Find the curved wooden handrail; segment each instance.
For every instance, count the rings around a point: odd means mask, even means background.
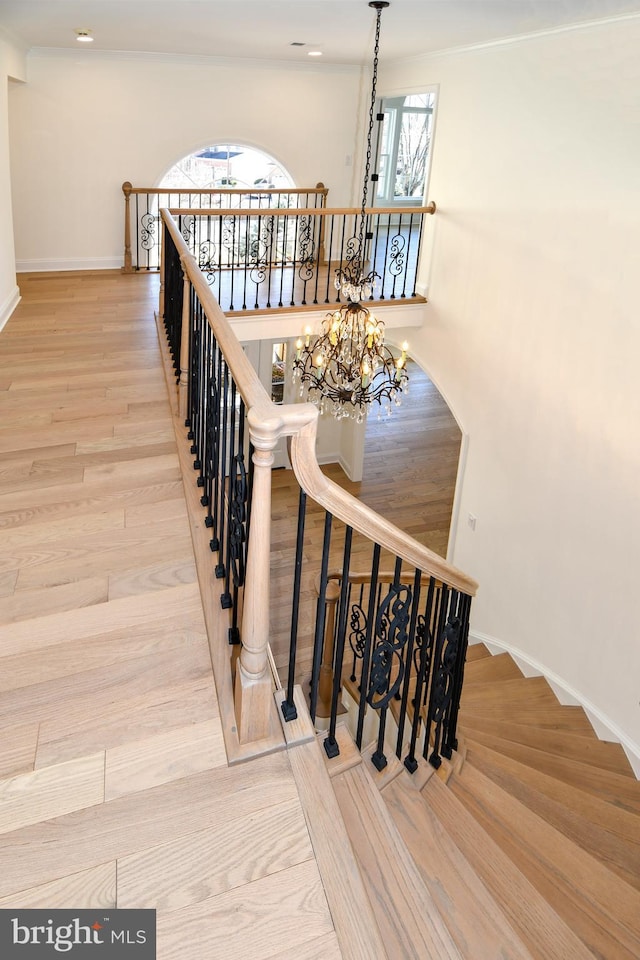
[[[334,516],[425,574],[429,575],[470,596],[475,596],[478,586],[476,581],[418,542],[343,489],[323,474],[315,456],[317,421],[306,425],[290,439],[290,457],[295,474],[301,487],[310,497]]]
[[[355,571],[350,570],[347,576],[348,582],[354,585],[363,585],[371,582],[371,572]],[[378,571],[376,579],[378,583],[390,584],[394,582],[396,578],[395,570],[384,570]],[[343,571],[338,568],[327,571],[327,581],[341,581],[343,577]],[[421,573],[421,586],[426,586],[429,584],[430,574]],[[414,572],[409,576],[403,571],[401,578],[401,582],[406,582],[414,576]],[[443,583],[439,579],[437,583]]]
[[[312,403],[278,405],[273,403],[241,346],[226,317],[217,303],[195,259],[190,253],[169,211],[163,208],[161,216],[181,256],[184,270],[195,290],[206,315],[213,326],[217,340],[248,410],[248,419],[254,445],[271,447],[278,437],[290,437],[290,458],[295,475],[304,492],[330,513],[366,537],[427,575],[436,577],[455,589],[472,596],[476,594],[478,585],[476,581],[424,546],[333,482],[322,473],[315,454],[319,412]]]
[[[316,216],[326,218],[336,215],[341,216],[360,216],[362,211],[358,208],[274,208],[177,208],[169,207],[169,213],[174,216],[180,215],[185,216],[284,216],[294,217],[301,216]],[[435,201],[431,201],[427,206],[415,207],[370,207],[365,209],[365,215],[418,214],[435,214],[437,209]]]
[[[278,405],[273,403],[241,346],[226,317],[213,295],[195,258],[188,250],[174,220],[167,210],[163,208],[160,214],[180,254],[183,269],[194,289],[215,332],[217,340],[239,391],[254,421],[264,423],[267,430],[277,437],[292,434],[311,418],[317,418],[317,409],[311,404]]]

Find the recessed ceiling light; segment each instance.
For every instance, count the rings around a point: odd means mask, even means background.
[[[291,42],[291,44],[290,45],[294,47],[301,47],[306,45],[306,43],[304,42]]]
[[[314,51],[308,51],[308,55],[317,57],[322,56],[322,51],[316,50]]]
[[[86,30],[76,30],[76,38],[78,42],[93,42],[94,38],[90,35],[92,31]]]

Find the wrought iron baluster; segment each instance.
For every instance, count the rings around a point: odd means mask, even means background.
[[[323,743],[324,748],[329,758],[339,755],[339,748],[335,736],[337,720],[338,703],[342,686],[342,672],[344,656],[346,632],[346,623],[348,607],[349,573],[353,530],[351,526],[346,526],[343,556],[341,590],[339,604],[338,629],[334,649],[333,678],[333,686],[329,728],[328,734]]]
[[[139,223],[140,225],[139,214],[139,194],[135,193],[136,224],[136,263],[135,267],[136,271],[140,271],[140,230]]]
[[[418,619],[416,629],[416,644],[414,652],[414,666],[416,666],[416,686],[413,701],[413,715],[409,748],[404,764],[410,773],[414,773],[418,766],[415,754],[417,740],[422,719],[421,713],[425,695],[429,685],[433,648],[433,639],[432,622],[436,589],[436,583],[434,578],[430,577],[424,613]]]
[[[433,639],[432,644],[430,669],[431,673],[429,685],[424,687],[421,709],[424,713],[424,724],[423,755],[426,760],[428,756],[429,745],[431,741],[431,732],[433,720],[430,703],[432,693],[433,675],[435,671],[437,660],[437,641],[445,622],[443,607],[446,603],[447,595],[445,584],[439,584],[436,589],[435,599],[430,627]]]
[[[236,248],[236,218],[234,217],[224,219],[231,220],[231,229],[230,233],[232,256],[230,274],[230,298],[229,309],[234,310],[234,295],[235,273],[235,265],[233,262],[234,252]],[[219,223],[220,235],[222,244],[222,218],[220,218]],[[226,232],[229,236],[229,225],[227,221],[226,228]]]
[[[450,591],[447,585],[443,583],[434,654],[431,688],[428,709],[428,717],[433,729],[433,748],[429,756],[428,752],[430,747],[430,730],[428,740],[425,734],[424,755],[436,769],[441,765],[440,748],[444,715],[451,693],[449,681],[449,657],[451,650],[451,641],[455,640],[454,633],[456,625],[449,626],[449,610],[452,596],[456,591]]]
[[[378,259],[378,250],[380,242],[380,232],[381,214],[376,214],[376,225],[375,234],[373,242],[372,264],[374,270],[378,276],[382,276],[383,271],[378,269],[377,265]]]
[[[221,604],[224,609],[230,608],[232,604],[230,588],[232,546],[234,492],[232,488],[235,483],[236,443],[236,405],[237,389],[235,380],[231,375],[230,404],[231,415],[230,420],[227,464],[228,480],[227,505],[227,519],[228,533],[226,549],[225,574],[225,587],[221,597]]]
[[[322,660],[325,631],[326,605],[326,597],[328,577],[328,567],[331,538],[332,515],[326,511],[325,518],[319,590],[316,611],[316,618],[310,696],[310,714],[312,722],[315,722],[318,694],[318,687]]]
[[[232,550],[233,604],[232,626],[230,630],[230,642],[235,643],[240,641],[238,623],[239,609],[238,598],[240,589],[244,587],[248,536],[249,488],[249,482],[245,463],[245,431],[246,409],[244,400],[240,396],[238,415],[238,430],[237,463],[234,472],[234,497]]]
[[[292,602],[288,672],[287,682],[286,697],[280,706],[286,722],[297,718],[297,710],[294,703],[294,692],[299,613],[299,605],[303,557],[304,535],[306,515],[306,494],[300,487],[298,514]]]
[[[411,294],[414,298],[417,294],[416,286],[417,284],[418,270],[418,266],[420,262],[420,257],[422,246],[423,233],[424,229],[426,216],[424,214],[419,217],[418,236],[416,255],[416,264],[414,270],[412,292]]]
[[[378,604],[379,590],[378,578],[381,548],[376,542],[373,549],[367,613],[365,621],[365,630],[360,689],[356,735],[356,742],[358,749],[362,749],[362,741],[365,716],[367,705],[366,693],[369,686],[369,680],[375,621],[375,612]]]
[[[470,597],[464,594],[459,594],[457,616],[460,623],[460,629],[456,654],[456,661],[453,673],[452,688],[452,693],[447,720],[443,747],[442,752],[445,757],[450,758],[453,750],[457,750],[458,744],[456,735],[457,731],[457,722],[464,675],[464,669],[468,644]]]
[[[400,582],[401,572],[401,559],[397,558],[394,573],[394,579],[386,596],[378,608],[376,616],[375,636],[369,685],[367,693],[367,702],[378,711],[380,716],[377,748],[371,760],[379,771],[388,763],[384,754],[384,741],[387,710],[390,702],[396,695],[401,687],[405,668],[403,658],[408,639],[408,625],[412,601],[412,591],[410,587]]]
[[[196,300],[194,307],[194,327],[192,364],[193,368],[193,385],[192,426],[193,442],[189,451],[197,458],[193,461],[193,470],[201,470],[201,463],[199,459],[200,449],[202,414],[201,396],[202,388],[202,316],[200,302]]]
[[[349,624],[350,628],[349,639],[349,644],[353,654],[352,661],[352,669],[350,677],[351,682],[354,683],[359,679],[356,670],[358,662],[362,661],[364,652],[366,636],[366,625],[367,621],[364,609],[364,582],[360,586],[358,602],[351,604],[351,592],[349,598],[349,607],[350,611]],[[361,683],[362,671],[360,671],[360,687]]]
[[[295,306],[295,282],[296,272],[295,267],[299,257],[298,252],[299,224],[300,220],[299,216],[295,216],[294,221],[295,225],[294,229],[293,246],[293,266],[291,282],[291,295],[290,306]]]
[[[212,492],[212,513],[210,525],[212,529],[212,537],[210,541],[210,548],[212,552],[219,552],[220,548],[219,527],[220,480],[220,452],[222,405],[223,371],[224,359],[220,347],[216,343],[216,349],[214,357],[214,372],[215,394],[212,398],[212,443],[211,447],[213,487]]]
[[[421,571],[416,569],[414,578],[408,641],[404,653],[405,675],[402,691],[400,711],[398,725],[398,733],[396,747],[396,756],[400,759],[402,755],[402,747],[404,739],[404,732],[407,716],[408,701],[413,673],[412,669],[413,659],[413,652],[416,635],[418,613],[421,589]]]
[[[216,340],[212,332],[209,350],[207,400],[206,431],[206,460],[205,475],[206,481],[205,490],[200,503],[208,508],[204,523],[207,528],[213,528],[214,524],[213,514],[214,496],[214,486],[217,470],[219,393],[218,389],[217,368],[219,348]]]
[[[243,275],[243,300],[242,309],[247,310],[247,289],[249,273],[249,247],[250,225],[250,217],[248,213],[239,223],[244,223],[244,251],[243,262],[244,266]],[[242,237],[241,235],[238,250],[238,257],[240,258],[242,242]]]
[[[210,413],[209,409],[211,389],[211,359],[213,334],[209,323],[204,320],[203,325],[202,352],[203,386],[202,393],[202,445],[200,451],[200,458],[202,465],[201,473],[197,480],[197,485],[204,491],[200,498],[201,505],[207,507],[209,502],[208,490],[210,483],[210,440],[209,421]]]
[[[224,560],[226,553],[225,526],[225,503],[227,480],[225,471],[227,460],[228,416],[229,370],[223,356],[222,361],[223,373],[222,396],[222,426],[220,444],[219,475],[219,498],[218,513],[220,534],[219,539],[218,562],[215,568],[215,578],[222,579],[225,575],[225,565]]]
[[[284,274],[284,269],[288,260],[288,233],[289,217],[285,215],[285,216],[281,218],[282,224],[282,244],[283,254],[282,258],[283,262],[281,266],[280,276],[278,307],[283,307]]]
[[[406,273],[407,266],[406,257],[406,239],[403,233],[403,214],[400,213],[397,233],[391,238],[389,272],[393,278],[390,298],[395,300],[397,282],[398,278],[401,274]]]
[[[229,643],[240,643],[240,637],[238,623],[238,597],[240,588],[244,587],[246,562],[247,526],[247,501],[248,497],[247,476],[244,460],[243,441],[241,436],[238,445],[238,450],[233,462],[233,478],[229,527],[230,528],[229,539],[231,545],[229,566],[231,567],[233,583],[232,613],[232,624],[229,630]],[[244,404],[241,402],[239,416],[244,419]]]
[[[401,298],[406,298],[406,289],[409,272],[409,265],[411,260],[413,241],[414,213],[410,213],[409,217],[408,234],[406,250],[406,265],[403,277],[403,283],[402,287]],[[414,269],[414,274],[417,269],[417,260]]]

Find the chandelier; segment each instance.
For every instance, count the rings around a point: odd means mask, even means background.
[[[321,333],[316,337],[308,326],[303,337],[297,340],[293,371],[294,382],[300,381],[300,395],[319,406],[321,413],[332,413],[337,419],[352,418],[359,422],[363,421],[371,404],[377,402],[390,416],[393,404],[399,405],[408,385],[406,366],[408,345],[404,342],[400,356],[396,359],[384,342],[384,323],[373,315],[361,300],[371,298],[378,275],[373,269],[365,274],[365,240],[371,239],[366,233],[366,207],[372,152],[372,138],[376,92],[381,13],[390,4],[385,0],[372,0],[368,5],[376,10],[376,28],[366,158],[361,206],[356,235],[349,243],[345,265],[336,271],[335,287],[346,300],[324,317]]]

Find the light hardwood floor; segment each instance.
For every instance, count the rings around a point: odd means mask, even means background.
[[[291,956],[335,960],[342,956],[288,755],[284,751],[233,767],[227,765],[173,430],[153,316],[157,295],[157,278],[113,275],[24,275],[18,278],[23,299],[0,338],[0,907],[157,907],[159,958],[189,960]]]

